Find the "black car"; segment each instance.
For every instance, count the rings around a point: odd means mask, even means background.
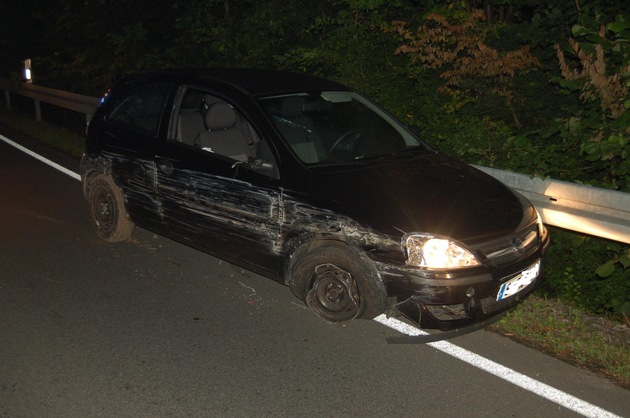
[[[526,199],[487,175],[430,147],[374,102],[340,83],[302,74],[250,69],[214,69],[210,70],[170,70],[138,73],[120,80],[106,93],[89,125],[81,168],[84,192],[99,237],[111,242],[128,239],[135,224],[202,250],[288,285],[314,312],[329,321],[402,314],[424,328],[450,329],[484,321],[518,304],[535,288],[540,276],[542,257],[550,241],[535,209]]]

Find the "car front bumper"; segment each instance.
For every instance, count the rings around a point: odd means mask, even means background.
[[[408,266],[395,266],[390,263],[375,262],[386,288],[390,302],[388,314],[402,314],[422,328],[448,330],[464,327],[491,318],[516,306],[531,294],[541,279],[542,273],[542,257],[549,245],[548,238],[534,254],[506,266],[496,267],[485,266],[464,271],[438,272],[424,270]]]

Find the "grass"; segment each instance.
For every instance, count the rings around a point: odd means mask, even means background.
[[[547,353],[567,362],[603,375],[625,387],[630,389],[630,329],[620,323],[587,315],[582,311],[556,300],[547,299],[533,295],[501,321],[489,327],[490,331],[497,332],[521,343]],[[36,122],[31,118],[8,110],[0,105],[0,123],[74,157],[79,158],[83,151],[83,136],[71,131],[46,122]]]
[[[521,343],[547,353],[567,362],[603,375],[624,387],[630,388],[630,329],[622,323],[588,315],[581,310],[556,300],[547,299],[534,295],[527,299],[516,309],[499,322],[489,327],[490,331],[497,332]]]
[[[0,122],[16,131],[38,140],[40,142],[78,159],[82,155],[84,148],[84,137],[76,132],[67,129],[61,128],[45,121],[37,122],[31,117],[26,116],[19,113],[10,111],[3,106],[0,106]]]

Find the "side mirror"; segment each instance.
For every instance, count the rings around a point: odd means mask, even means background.
[[[264,160],[259,158],[249,157],[247,163],[251,169],[257,172],[267,175],[271,177],[277,177],[276,166],[270,162]]]

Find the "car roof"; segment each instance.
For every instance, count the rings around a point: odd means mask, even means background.
[[[340,90],[349,91],[353,89],[340,83],[307,74],[273,70],[240,68],[210,68],[208,69],[175,69],[143,72],[147,74],[151,74],[160,78],[176,78],[180,81],[201,84],[205,81],[210,81],[228,84],[241,90],[250,95],[258,96],[294,92],[301,92],[311,90]]]

